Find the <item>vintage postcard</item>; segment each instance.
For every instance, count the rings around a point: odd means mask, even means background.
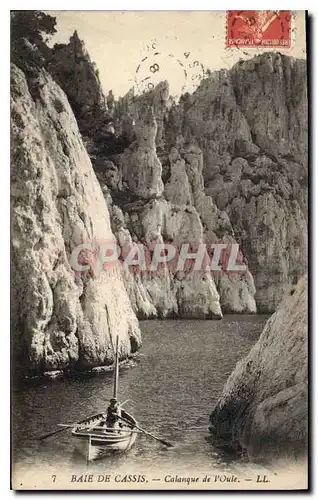
[[[11,11],[11,204],[12,488],[18,490],[308,490],[307,258],[308,118],[305,11],[28,11]]]

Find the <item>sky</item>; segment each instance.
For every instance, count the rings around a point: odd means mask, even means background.
[[[273,49],[245,48],[226,48],[226,11],[49,11],[57,20],[57,33],[51,42],[66,42],[76,29],[79,37],[83,40],[92,60],[96,63],[103,89],[106,95],[111,88],[116,98],[126,94],[128,90],[134,86],[137,93],[163,80],[169,80],[171,95],[177,96],[186,91],[192,92],[200,82],[206,68],[213,70],[230,67],[240,59],[249,58],[258,53]],[[305,16],[303,11],[296,11],[292,17],[292,41],[291,48],[279,48],[280,52],[299,58],[305,58]]]

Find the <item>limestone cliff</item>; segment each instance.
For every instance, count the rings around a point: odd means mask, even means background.
[[[204,80],[193,94],[184,96],[179,104],[170,110],[166,128],[166,141],[171,146],[181,136],[197,145],[203,150],[205,189],[219,209],[227,213],[255,281],[257,306],[259,311],[270,312],[275,310],[283,295],[307,270],[307,140],[308,128],[306,62],[276,53],[268,53],[238,63],[230,70],[222,70],[212,73],[210,77]]]
[[[109,186],[114,203],[119,204],[131,235],[136,242],[144,242],[148,245],[167,242],[177,248],[186,243],[196,249],[202,242],[208,246],[217,243],[229,245],[235,242],[233,229],[226,213],[218,210],[211,197],[207,196],[204,191],[203,170],[203,156],[199,147],[184,141],[179,137],[174,146],[167,151],[162,123],[164,123],[163,110],[167,111],[168,83],[158,85],[151,93],[134,99],[130,107],[130,112],[136,119],[134,130],[136,139],[119,158],[114,157],[116,176],[117,186],[108,182],[107,171],[98,175],[100,182]],[[154,298],[153,290],[149,290],[149,276],[147,276],[146,286],[151,302],[160,316],[175,315],[186,317],[221,317],[221,308],[225,312],[256,312],[254,297],[255,291],[253,278],[249,271],[230,275],[224,271],[216,274],[191,272],[174,272],[170,269],[164,277],[156,278],[156,290],[160,297],[160,303]],[[141,203],[142,199],[157,200],[146,204]],[[115,232],[117,235],[116,218],[112,217]],[[125,195],[132,203],[122,202]],[[156,120],[159,114],[159,126]]]
[[[77,123],[65,94],[44,69],[34,68],[26,77],[20,69],[12,64],[11,81],[11,115],[12,121],[11,150],[12,250],[12,332],[14,344],[15,368],[23,374],[40,374],[45,371],[74,368],[81,369],[98,365],[110,364],[114,357],[114,340],[118,333],[120,340],[120,356],[124,358],[140,346],[141,340],[137,321],[124,286],[121,267],[116,266],[109,272],[76,274],[70,266],[70,257],[73,250],[81,243],[114,239],[111,229],[108,211],[104,198],[79,132]]]
[[[113,229],[123,253],[129,245],[141,243],[147,249],[149,258],[153,256],[154,245],[168,242],[175,248],[179,248],[184,243],[188,243],[195,247],[203,242],[203,229],[200,217],[193,204],[173,203],[163,196],[164,187],[161,176],[162,167],[157,154],[155,144],[157,125],[151,106],[136,124],[136,140],[120,157],[117,166],[113,165],[116,173],[112,180],[112,196],[109,195],[105,174],[99,172],[98,177],[104,189],[105,196],[109,204]],[[167,263],[162,263],[156,272],[147,269],[126,269],[126,286],[134,309],[140,317],[163,317],[174,316],[204,318],[218,318],[222,316],[218,293],[213,279],[210,273],[178,271]],[[175,159],[176,151],[171,153],[170,160],[173,165]],[[183,190],[183,184],[177,188]],[[121,187],[121,196],[117,195]]]
[[[236,243],[233,228],[226,213],[219,210],[211,198],[204,193],[203,158],[200,148],[183,140],[182,136],[176,136],[172,145],[167,146],[167,122],[172,104],[169,94],[169,82],[163,82],[145,95],[137,96],[132,92],[114,104],[111,114],[113,123],[113,134],[101,140],[88,133],[88,127],[78,123],[88,145],[93,164],[110,207],[113,229],[119,242],[142,242],[149,247],[155,243],[167,242],[177,246],[187,242],[196,246],[202,243],[210,244],[218,242],[229,245]],[[134,309],[140,317],[162,316],[211,317],[221,317],[221,307],[226,312],[256,312],[254,296],[255,290],[252,274],[248,271],[231,276],[223,271],[213,276],[209,273],[176,273],[167,268],[159,277],[147,272],[126,276],[127,287]],[[81,63],[73,56],[67,71],[75,78],[83,64],[89,64],[91,74],[94,70],[84,47],[74,34],[68,46],[63,46],[62,52],[57,45],[53,50],[54,55],[50,69],[68,95],[70,81],[63,83],[61,76],[66,63],[65,53],[75,54],[78,47],[82,47]],[[74,103],[75,109],[84,109],[80,99]],[[80,81],[84,89],[89,87],[89,81],[84,78]],[[74,93],[72,89],[69,98],[73,103]]]
[[[158,214],[151,221],[152,210],[144,220],[143,209],[151,202],[170,219],[171,211],[182,214],[183,238],[190,243],[192,230],[198,237],[195,242],[239,244],[242,258],[247,267],[246,273],[215,273],[210,277],[219,296],[214,295],[224,312],[256,312],[273,312],[282,298],[306,271],[307,249],[307,110],[306,63],[278,53],[263,54],[246,61],[241,61],[230,70],[221,70],[210,74],[192,95],[185,94],[176,105],[169,97],[169,84],[164,81],[146,94],[135,96],[133,89],[124,97],[115,102],[111,91],[108,96],[109,106],[100,103],[102,91],[98,83],[98,76],[82,42],[75,33],[69,44],[53,48],[50,70],[67,94],[75,112],[85,143],[102,186],[115,211],[121,211],[125,224],[121,223],[134,241],[144,241],[148,232],[154,230],[162,241],[174,242],[175,238],[166,232]],[[164,303],[170,302],[169,315],[182,311],[181,301],[176,309],[176,296],[171,303],[171,293],[175,279],[173,275],[170,285],[163,279],[161,292],[158,281],[156,289]],[[140,316],[162,313],[146,290],[141,296],[149,302],[148,313],[133,300]],[[85,107],[85,97],[93,81],[93,92]],[[118,230],[115,217],[113,224],[114,232]],[[189,209],[194,216],[188,217]]]
[[[221,396],[211,415],[211,431],[217,443],[227,443],[236,448],[244,447],[252,458],[299,458],[306,454],[307,442],[307,399],[308,395],[307,380],[307,328],[308,303],[307,290],[307,277],[303,277],[298,283],[293,295],[285,298],[274,315],[269,319],[259,339],[246,358],[239,362],[226,383]]]

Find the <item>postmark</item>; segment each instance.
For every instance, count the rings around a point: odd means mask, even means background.
[[[227,20],[226,47],[249,47],[253,48],[258,47],[267,48],[290,48],[291,44],[291,35],[292,11],[283,10],[266,10],[262,11],[242,10],[231,10],[227,12]]]
[[[168,53],[161,49],[156,40],[151,40],[147,45],[144,54],[136,68],[134,79],[134,85],[137,94],[145,93],[154,89],[157,84],[165,80],[171,80],[171,75],[174,75],[174,79],[177,84],[174,89],[176,94],[182,94],[188,91],[193,91],[201,82],[205,75],[206,71],[202,63],[194,57],[191,51],[185,50],[182,54]],[[173,88],[171,94],[173,96]]]

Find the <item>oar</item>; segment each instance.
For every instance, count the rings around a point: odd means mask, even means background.
[[[81,424],[77,423],[74,423],[76,424],[58,424],[59,426],[63,426],[63,428],[61,429],[56,430],[38,437],[37,440],[43,440],[49,437],[60,433],[71,427],[74,427]],[[129,399],[125,401],[121,404],[118,406],[122,406],[123,405],[129,401]]]
[[[37,438],[37,440],[43,440],[51,436],[55,435],[64,431],[70,427],[67,427],[69,426],[65,427],[61,429],[59,429],[56,431],[51,432],[43,435]]]
[[[72,428],[81,425],[81,423],[76,423],[72,424],[58,424],[58,425],[63,427],[63,428],[43,435],[37,438],[37,440],[43,440],[51,436],[55,435],[68,429],[68,428]],[[98,422],[97,420],[94,425],[100,422],[101,418]]]
[[[169,447],[173,447],[174,445],[162,439],[155,436],[149,432],[143,429],[137,425],[135,424],[133,424],[124,418],[118,415],[117,415],[119,419],[123,420],[126,424],[128,424],[130,427],[135,428],[145,434],[160,442],[166,446]]]
[[[124,405],[129,401],[132,401],[129,399],[125,400],[123,403],[119,403],[118,406],[120,406],[120,407]]]
[[[61,423],[56,425],[60,426],[58,427],[72,428],[78,425],[79,424],[74,423],[76,424],[63,424]]]

